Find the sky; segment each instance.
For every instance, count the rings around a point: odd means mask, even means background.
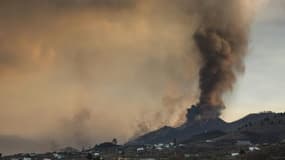
[[[143,0],[136,3],[130,0],[113,1],[109,0],[69,0],[45,0],[41,2],[34,0],[29,0],[24,4],[18,0],[0,1],[0,59],[0,150],[6,153],[39,149],[44,150],[52,150],[65,145],[82,146],[101,142],[117,137],[121,143],[136,135],[166,125],[179,125],[183,122],[186,109],[196,103],[199,95],[197,78],[199,67],[199,58],[193,43],[189,38],[193,33],[195,26],[195,16],[184,13],[185,5],[168,1],[164,3],[160,1]],[[285,75],[283,69],[285,65],[285,48],[283,44],[285,35],[285,4],[283,0],[270,0],[262,5],[254,17],[249,38],[249,50],[245,60],[245,71],[239,75],[233,91],[224,96],[226,107],[221,117],[227,121],[234,121],[250,113],[265,111],[285,112],[284,87]]]
[[[246,65],[245,73],[240,77],[235,89],[237,89],[232,94],[229,101],[227,102],[229,106],[225,111],[223,116],[226,120],[231,121],[235,120],[249,113],[256,112],[267,111],[284,112],[285,108],[285,100],[283,91],[285,87],[284,81],[285,79],[285,75],[283,69],[285,66],[284,56],[285,50],[284,43],[285,29],[284,31],[285,23],[285,9],[284,11],[285,3],[281,0],[272,0],[263,8],[257,16],[251,30],[249,54],[246,58],[245,67]]]

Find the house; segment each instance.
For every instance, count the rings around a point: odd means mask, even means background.
[[[214,141],[212,140],[207,140],[204,142],[208,143],[212,143]]]
[[[249,151],[259,151],[261,149],[259,147],[253,146],[254,147],[249,147]]]
[[[239,153],[231,153],[231,156],[234,157],[239,156]]]
[[[64,158],[64,156],[58,153],[53,153],[53,157],[59,160]]]
[[[142,147],[138,148],[137,149],[137,153],[141,153],[145,151],[146,150]]]

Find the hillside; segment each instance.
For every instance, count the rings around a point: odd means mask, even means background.
[[[212,139],[217,142],[227,141],[248,140],[255,143],[277,142],[285,138],[285,113],[261,112],[263,113],[251,114],[246,116],[234,122],[228,123],[219,118],[213,119],[199,120],[195,120],[187,114],[187,121],[182,125],[176,128],[168,127],[167,126],[143,135],[127,143],[127,145],[140,144],[146,144],[167,143],[172,142],[174,139],[181,143],[188,143],[201,140]]]

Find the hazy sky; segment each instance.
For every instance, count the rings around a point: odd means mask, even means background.
[[[184,10],[189,9],[182,4],[187,1],[182,0],[177,4],[170,0],[138,0],[136,4],[131,0],[114,1],[110,0],[44,0],[40,2],[36,0],[29,0],[24,3],[20,0],[2,0],[0,6],[0,124],[0,138],[0,148],[9,144],[15,148],[11,143],[19,144],[19,142],[35,144],[25,139],[44,139],[45,149],[65,145],[74,145],[78,146],[107,140],[117,137],[123,142],[140,132],[166,125],[175,125],[183,121],[186,108],[197,102],[198,94],[197,74],[199,70],[199,58],[191,40],[195,26],[195,16],[185,14]],[[246,68],[244,74],[240,76],[233,92],[224,96],[227,107],[221,116],[227,121],[233,121],[249,113],[265,111],[285,111],[285,101],[284,96],[285,82],[285,53],[284,40],[285,34],[285,2],[281,0],[270,0],[256,16],[251,30],[249,52],[245,61]],[[12,152],[8,148],[5,152]]]
[[[249,54],[246,59],[246,69],[244,74],[240,77],[235,90],[231,96],[230,101],[228,101],[229,106],[226,110],[223,116],[230,121],[252,112],[267,111],[271,110],[278,112],[284,112],[285,108],[285,95],[283,91],[285,87],[285,72],[283,71],[285,66],[285,49],[284,45],[285,29],[285,2],[281,0],[271,0],[265,7],[262,12],[257,15],[256,20],[252,28]]]

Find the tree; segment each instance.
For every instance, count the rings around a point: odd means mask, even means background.
[[[177,144],[177,139],[175,138],[174,137],[173,142],[174,146],[178,145]]]
[[[88,153],[86,157],[88,160],[92,160],[93,158],[92,154],[90,153]]]
[[[268,117],[264,118],[264,120],[265,121],[269,122],[271,120],[269,119],[271,118]]]
[[[252,122],[249,122],[248,125],[250,127],[253,125]]]
[[[246,153],[244,149],[240,149],[239,154],[243,155],[244,154]]]
[[[113,144],[116,145],[118,144],[116,143],[118,143],[116,138],[115,137],[112,141]]]

